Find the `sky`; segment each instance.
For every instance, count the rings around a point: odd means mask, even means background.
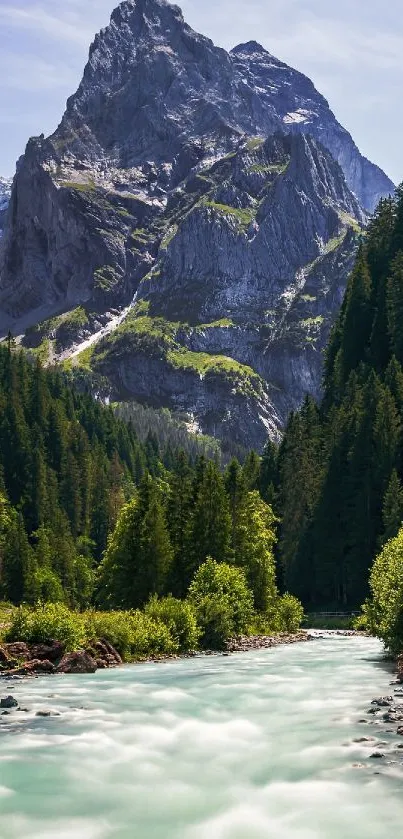
[[[403,109],[401,103],[403,84],[403,3],[399,0],[270,0],[183,0],[180,4],[189,24],[227,49],[247,40],[257,40],[272,53],[309,76],[321,93],[325,95],[340,122],[351,132],[361,151],[385,170],[396,184],[403,179]],[[0,175],[13,175],[15,163],[31,135],[51,134],[61,119],[67,98],[78,86],[88,54],[89,45],[96,31],[106,24],[116,3],[112,0],[0,0]]]

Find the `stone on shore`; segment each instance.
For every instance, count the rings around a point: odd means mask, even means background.
[[[65,654],[56,669],[56,673],[75,674],[83,674],[96,672],[97,668],[96,660],[86,651],[78,651]]]

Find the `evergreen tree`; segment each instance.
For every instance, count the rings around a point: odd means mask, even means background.
[[[232,558],[231,543],[231,520],[228,501],[224,481],[217,467],[213,462],[209,462],[205,468],[198,492],[190,522],[189,533],[189,547],[191,559],[191,573],[188,583],[197,569],[209,556],[218,562],[225,562]]]
[[[395,468],[392,472],[384,498],[382,514],[383,514],[383,532],[381,540],[381,546],[397,535],[403,523],[403,487]]]

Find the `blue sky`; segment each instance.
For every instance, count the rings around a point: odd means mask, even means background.
[[[320,91],[327,97],[337,117],[353,135],[362,152],[383,167],[396,183],[403,179],[403,109],[401,105],[401,93],[403,86],[403,3],[398,0],[285,0],[181,0],[186,19],[195,29],[208,35],[219,45],[230,48],[240,42],[252,39],[258,40],[271,52],[311,77]],[[13,174],[16,160],[23,151],[30,135],[53,132],[62,115],[66,99],[78,86],[93,36],[108,20],[115,3],[111,0],[0,0],[0,174]]]

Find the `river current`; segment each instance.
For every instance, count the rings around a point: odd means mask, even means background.
[[[372,722],[363,724],[372,697],[392,693],[390,670],[383,664],[381,645],[373,639],[331,637],[325,640],[225,657],[208,657],[126,667],[89,676],[66,676],[0,684],[1,695],[11,692],[29,712],[2,718],[0,729],[0,838],[7,839],[387,839],[401,835],[403,820],[403,776],[400,761],[370,759],[382,738],[384,752],[400,738]],[[50,709],[61,714],[46,718],[33,716],[37,711]],[[376,738],[369,743],[352,742],[364,736]]]

